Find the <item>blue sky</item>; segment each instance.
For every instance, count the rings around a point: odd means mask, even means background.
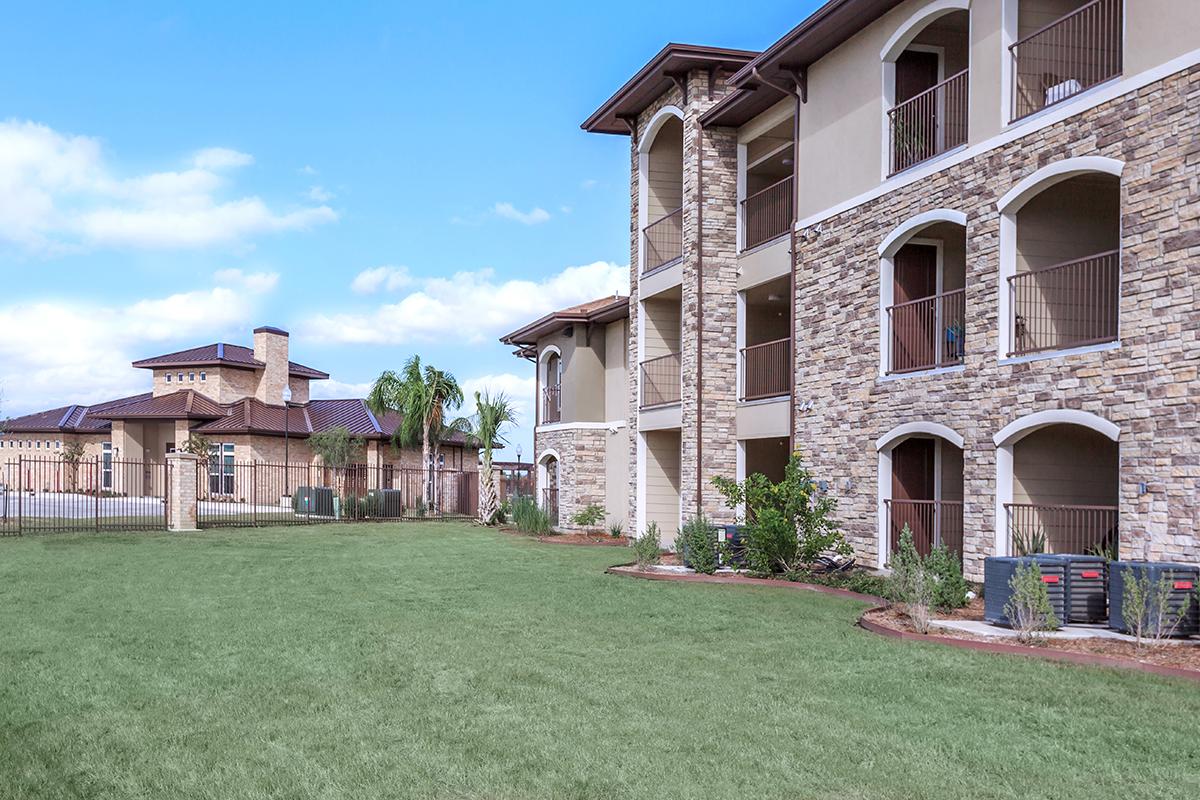
[[[628,143],[625,138],[584,134],[578,124],[668,40],[761,49],[802,19],[817,3],[756,3],[755,14],[730,14],[685,2],[354,4],[143,3],[116,6],[31,4],[9,8],[0,35],[0,270],[0,411],[5,417],[72,402],[92,402],[144,389],[148,376],[127,367],[132,359],[217,340],[249,344],[251,327],[270,323],[292,331],[292,358],[333,373],[325,396],[354,396],[383,368],[399,366],[411,352],[453,372],[468,386],[507,390],[531,414],[532,368],[495,341],[498,335],[549,310],[628,286]],[[525,424],[513,437],[530,453],[531,431]]]

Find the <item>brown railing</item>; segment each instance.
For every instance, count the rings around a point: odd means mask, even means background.
[[[543,387],[543,400],[542,417],[541,421],[544,423],[556,423],[561,421],[561,384],[554,384]]]
[[[964,70],[890,109],[888,113],[891,148],[889,174],[895,174],[942,153],[966,143],[968,122],[968,70]]]
[[[1016,120],[1062,101],[1121,74],[1123,66],[1122,29],[1123,0],[1094,0],[1024,38],[1010,46],[1013,75],[1012,119]]]
[[[898,373],[963,364],[965,340],[965,290],[957,290],[892,306],[887,309],[891,340],[889,371]]]
[[[790,395],[790,376],[789,363],[791,338],[784,339],[748,346],[742,349],[742,400],[753,400]]]
[[[1032,271],[1019,273],[1008,278],[1012,316],[1012,337],[1009,355],[1019,355],[1113,341],[1118,335],[1119,278],[1119,251],[1114,250]]]
[[[1039,553],[1102,554],[1116,560],[1119,540],[1119,519],[1117,507],[1092,505],[1048,505],[1011,503],[1005,505],[1012,555],[1028,555]]]
[[[741,204],[743,232],[743,249],[750,249],[787,233],[793,220],[793,203],[794,197],[792,179],[790,176],[745,198]]]
[[[549,515],[551,524],[555,525],[559,524],[559,490],[556,488],[544,488],[542,491],[542,509]]]
[[[646,407],[669,404],[679,402],[681,398],[680,354],[670,354],[641,362],[641,406]]]
[[[88,458],[72,463],[57,457],[19,457],[0,466],[0,536],[77,531],[163,530],[167,527],[168,502],[171,467],[163,462],[101,458]]]
[[[889,553],[894,553],[898,548],[903,529],[907,525],[912,534],[914,545],[921,555],[927,555],[936,545],[944,545],[961,559],[963,542],[963,502],[957,501],[910,500],[885,500]]]
[[[682,258],[683,247],[682,234],[682,207],[649,224],[643,230],[644,263],[642,272],[648,272]]]

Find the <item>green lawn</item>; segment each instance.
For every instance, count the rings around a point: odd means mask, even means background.
[[[627,557],[625,550],[547,545],[460,525],[368,525],[219,532],[45,537],[0,542],[0,798],[419,798],[1037,798],[1194,798],[1200,795],[1200,687],[1147,676],[976,654],[882,639],[852,626],[860,603],[784,589],[672,584],[607,576],[602,569]]]

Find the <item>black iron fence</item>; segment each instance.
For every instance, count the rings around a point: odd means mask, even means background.
[[[199,462],[197,469],[197,523],[200,528],[250,526],[268,526],[380,520],[456,520],[475,518],[478,513],[479,485],[477,472],[445,469],[430,469],[360,464],[338,467],[306,464],[218,461]]]
[[[121,460],[103,457],[69,461],[58,457],[20,457],[0,465],[0,536],[77,531],[166,530],[171,467],[164,462]]]

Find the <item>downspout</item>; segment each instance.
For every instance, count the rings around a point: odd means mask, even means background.
[[[696,141],[697,145],[697,287],[696,363],[697,367],[696,390],[696,513],[698,517],[702,514],[703,472],[702,464],[703,446],[703,342],[704,322],[703,301],[704,297],[703,284],[704,259],[703,252],[703,216],[704,194],[703,165],[703,128],[697,119]]]

